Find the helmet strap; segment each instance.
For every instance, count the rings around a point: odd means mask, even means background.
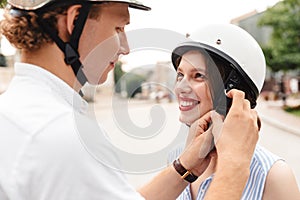
[[[218,88],[213,88],[213,91],[216,91],[215,94],[214,98],[213,96],[214,109],[220,114],[224,116],[226,116],[228,112],[232,102],[230,98],[227,97],[225,93],[234,88],[237,88],[238,80],[238,76],[234,69],[232,69],[226,79],[223,83],[223,87],[218,86]]]
[[[83,66],[80,60],[79,61],[80,56],[78,52],[78,50],[79,40],[83,30],[86,21],[91,7],[91,4],[84,3],[86,4],[82,4],[82,6],[80,9],[79,14],[77,18],[74,22],[74,28],[71,35],[70,40],[69,42],[64,42],[53,29],[49,28],[49,26],[40,17],[39,23],[42,28],[53,40],[61,50],[64,54],[65,57],[64,60],[67,65],[71,65],[73,71],[77,78],[77,79],[82,86],[87,82],[87,79],[85,75],[82,70]]]

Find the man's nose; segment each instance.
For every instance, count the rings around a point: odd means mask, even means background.
[[[119,32],[120,47],[118,55],[119,54],[120,55],[121,54],[125,55],[129,54],[130,50],[125,32],[121,32],[120,34]]]

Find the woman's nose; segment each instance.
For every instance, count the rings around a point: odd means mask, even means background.
[[[184,78],[177,82],[175,86],[175,92],[178,93],[189,93],[193,90],[192,89],[188,80],[184,77]]]

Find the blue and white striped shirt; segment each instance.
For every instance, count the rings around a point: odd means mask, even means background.
[[[277,161],[282,159],[275,155],[266,149],[258,145],[257,145],[251,162],[250,169],[250,175],[243,193],[241,200],[261,200],[263,196],[263,193],[266,179],[268,172],[273,165]],[[204,199],[207,190],[213,178],[213,175],[202,182],[200,186],[196,200],[200,200]],[[178,200],[190,200],[192,199],[189,185],[185,189],[177,199]]]

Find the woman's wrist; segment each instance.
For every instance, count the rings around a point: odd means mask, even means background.
[[[198,176],[194,175],[191,170],[185,168],[180,161],[179,157],[178,159],[174,160],[173,165],[174,168],[181,177],[181,178],[190,183],[191,183],[197,180]]]
[[[182,155],[179,159],[180,159],[180,162],[183,167],[189,171],[194,175],[196,176],[200,176],[203,172],[203,170],[201,166],[204,160],[205,159],[191,158],[190,158],[187,156]]]

